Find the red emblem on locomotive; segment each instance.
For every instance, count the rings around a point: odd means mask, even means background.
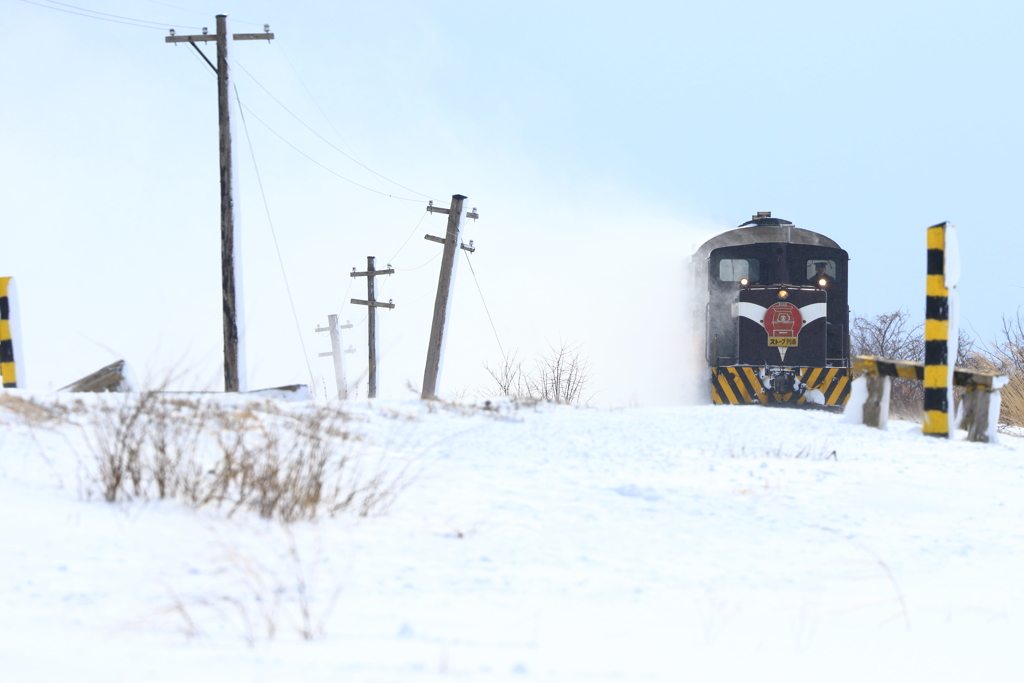
[[[802,324],[802,317],[799,309],[794,304],[787,302],[778,302],[768,308],[765,315],[764,326],[768,334],[768,346],[791,347],[798,346],[798,337]]]

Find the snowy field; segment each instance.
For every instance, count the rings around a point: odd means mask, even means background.
[[[645,681],[1021,681],[1024,672],[1024,443],[1006,435],[997,446],[924,438],[917,425],[891,421],[888,433],[849,424],[832,414],[753,407],[691,407],[609,410],[548,406],[482,410],[399,401],[349,405],[352,457],[406,482],[386,514],[370,518],[347,512],[287,527],[250,512],[156,500],[109,504],[89,493],[94,469],[86,430],[76,420],[44,422],[0,406],[0,681],[426,681],[430,680]]]

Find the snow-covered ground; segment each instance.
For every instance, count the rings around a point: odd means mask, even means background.
[[[995,446],[923,438],[917,425],[891,421],[887,433],[844,423],[834,414],[753,407],[689,407],[611,410],[548,406],[475,410],[410,401],[350,405],[353,452],[413,475],[386,515],[364,519],[350,513],[289,526],[209,506],[195,511],[176,501],[111,504],[84,497],[91,455],[80,428],[64,422],[41,424],[0,408],[0,681],[300,681],[539,680],[1024,681],[1024,443],[1010,436]],[[316,638],[300,637],[306,623]]]

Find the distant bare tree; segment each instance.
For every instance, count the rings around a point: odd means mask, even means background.
[[[908,311],[901,309],[896,311],[871,317],[855,316],[851,326],[851,349],[854,355],[866,355],[892,359],[924,362],[924,343],[923,324],[914,325]],[[893,378],[891,387],[890,416],[905,419],[919,420],[923,405],[923,383],[916,380]],[[956,366],[978,368],[978,360],[973,341],[961,327],[958,331],[958,349]]]
[[[923,324],[913,326],[909,312],[901,309],[893,312],[872,317],[855,316],[851,328],[851,349],[854,355],[868,355],[886,358],[916,361],[923,361],[924,355]]]

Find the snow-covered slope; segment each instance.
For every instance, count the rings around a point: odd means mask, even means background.
[[[548,406],[477,410],[409,401],[350,405],[353,454],[410,477],[386,516],[363,518],[350,514],[288,525],[209,506],[194,510],[176,501],[118,503],[84,500],[92,458],[82,427],[71,422],[44,423],[4,410],[0,461],[0,681],[237,681],[598,680],[969,680],[1024,680],[1024,454],[1016,437],[991,446],[922,437],[916,425],[892,421],[888,433],[842,423],[839,415],[752,407],[688,407],[610,411]]]

